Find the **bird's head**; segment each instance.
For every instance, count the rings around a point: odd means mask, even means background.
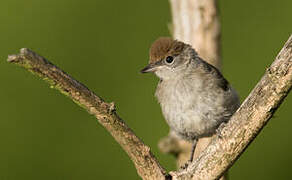
[[[142,73],[153,72],[161,79],[169,79],[177,76],[182,73],[192,58],[192,56],[196,55],[195,51],[191,48],[191,46],[180,41],[171,39],[171,38],[166,37],[162,37],[158,39],[151,45],[151,47],[149,53],[150,58],[149,63],[146,67],[141,70]]]

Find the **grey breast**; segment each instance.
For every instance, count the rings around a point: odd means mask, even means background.
[[[156,91],[156,96],[161,106],[163,114],[171,129],[175,131],[177,134],[186,139],[192,139],[196,137],[206,136],[212,134],[220,123],[229,119],[238,106],[238,97],[236,93],[220,73],[220,72],[212,67],[199,67],[207,65],[203,62],[199,62],[202,64],[194,64],[189,67],[189,70],[185,71],[186,75],[183,78],[160,81]]]

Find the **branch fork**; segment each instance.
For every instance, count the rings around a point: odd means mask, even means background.
[[[81,83],[47,60],[30,50],[25,48],[21,49],[20,54],[8,56],[8,62],[21,66],[49,82],[52,86],[60,91],[97,118],[100,124],[106,128],[109,132],[127,153],[133,162],[139,175],[146,180],[156,180],[171,179],[175,180],[190,179],[197,180],[202,179],[206,180],[216,179],[222,176],[225,171],[234,163],[270,119],[290,91],[292,84],[292,35],[290,37],[270,67],[267,69],[265,74],[247,98],[225,126],[221,130],[220,137],[214,137],[211,142],[195,161],[191,163],[187,169],[180,170],[167,173],[150,150],[134,133],[118,115],[116,112],[114,103],[107,103]]]

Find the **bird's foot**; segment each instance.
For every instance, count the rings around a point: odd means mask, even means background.
[[[190,165],[192,161],[188,160],[185,164],[180,167],[180,169],[187,169],[189,165]]]

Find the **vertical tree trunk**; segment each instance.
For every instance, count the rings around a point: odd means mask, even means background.
[[[217,0],[170,0],[172,16],[173,26],[173,36],[174,38],[190,44],[196,49],[201,57],[205,60],[219,69],[220,69],[221,65],[220,56],[220,28],[218,8],[217,4]]]
[[[170,0],[172,16],[173,25],[172,29],[173,33],[173,38],[191,44],[202,58],[219,69],[221,68],[220,47],[220,25],[219,20],[217,0]],[[179,139],[171,132],[170,135],[160,141],[159,145],[161,150],[165,152],[171,153],[175,153],[177,156],[177,166],[179,167],[183,165],[189,158],[191,149],[191,144],[183,140]],[[197,146],[194,156],[195,159],[200,153],[210,142],[212,137],[208,137],[199,139]]]

